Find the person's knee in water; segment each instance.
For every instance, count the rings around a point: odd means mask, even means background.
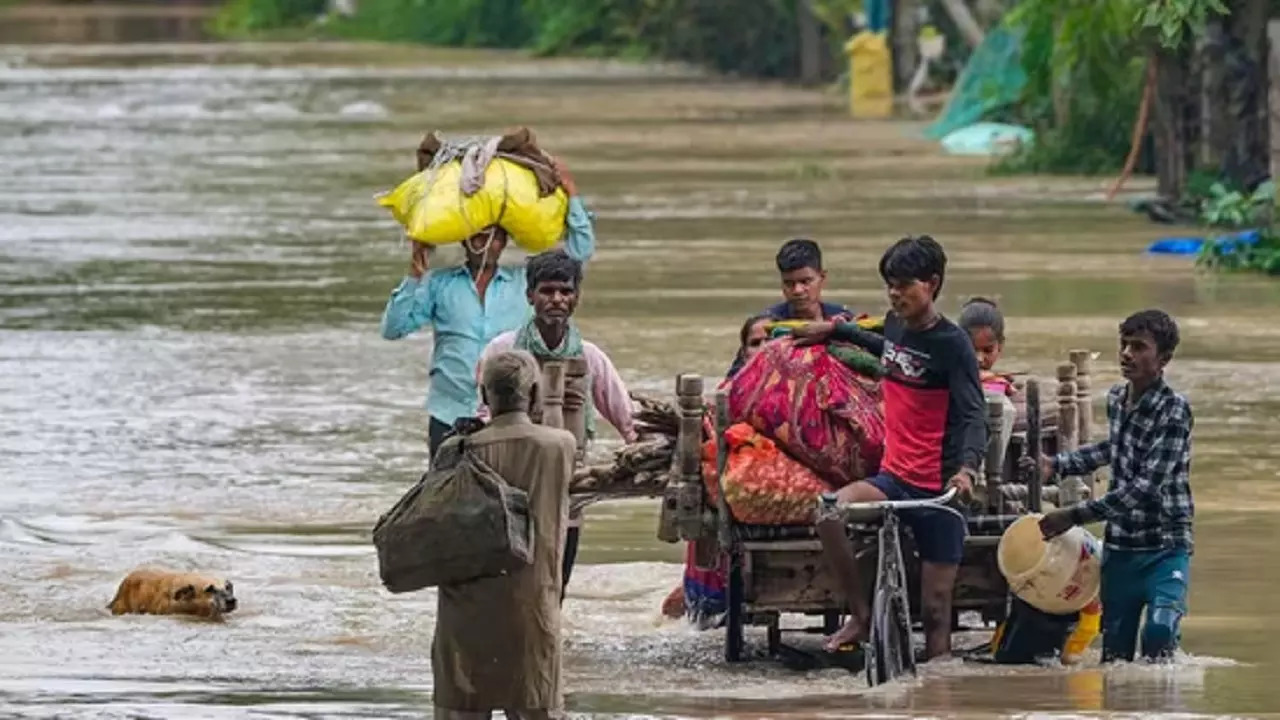
[[[1171,659],[1180,642],[1180,624],[1182,613],[1179,609],[1172,607],[1149,605],[1142,633],[1142,652],[1144,657],[1153,660],[1166,660]]]

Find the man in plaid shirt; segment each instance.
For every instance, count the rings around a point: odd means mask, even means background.
[[[1101,583],[1103,661],[1134,658],[1144,605],[1147,619],[1142,634],[1142,654],[1149,659],[1169,658],[1178,645],[1180,620],[1185,613],[1194,508],[1189,476],[1193,416],[1188,400],[1168,386],[1162,374],[1180,340],[1177,325],[1171,317],[1159,310],[1142,310],[1120,324],[1120,367],[1127,382],[1112,387],[1107,396],[1108,439],[1046,459],[1041,472],[1064,476],[1085,475],[1109,463],[1112,475],[1108,492],[1102,497],[1046,514],[1039,523],[1047,540],[1077,525],[1106,520],[1106,528]]]

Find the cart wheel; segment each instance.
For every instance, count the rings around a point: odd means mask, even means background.
[[[782,633],[780,626],[780,613],[772,613],[769,618],[767,626],[767,647],[770,657],[776,657],[780,652]]]
[[[744,645],[745,605],[740,557],[737,552],[731,552],[726,592],[725,653],[726,662],[734,663],[742,661]]]

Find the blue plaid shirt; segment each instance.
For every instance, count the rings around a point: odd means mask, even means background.
[[[1192,549],[1192,525],[1194,506],[1189,480],[1193,416],[1187,398],[1173,391],[1161,378],[1139,398],[1133,407],[1128,407],[1128,384],[1115,385],[1109,392],[1107,400],[1108,436],[1106,440],[1055,456],[1053,462],[1054,471],[1063,476],[1085,475],[1109,463],[1111,471],[1110,485],[1105,496],[1072,507],[1073,519],[1080,524],[1106,520],[1106,547],[1123,550]]]

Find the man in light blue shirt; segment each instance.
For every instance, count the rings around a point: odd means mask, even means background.
[[[457,419],[476,416],[479,402],[475,371],[482,350],[496,335],[523,327],[531,311],[526,296],[526,278],[524,266],[500,266],[497,261],[509,241],[504,229],[493,225],[463,242],[467,261],[462,267],[428,270],[427,246],[414,242],[410,273],[391,294],[382,319],[381,332],[388,341],[402,338],[429,324],[434,336],[427,401],[429,450],[432,456]],[[595,242],[592,219],[579,197],[569,174],[560,167],[562,182],[569,197],[564,243],[567,254],[584,263],[594,252]]]

